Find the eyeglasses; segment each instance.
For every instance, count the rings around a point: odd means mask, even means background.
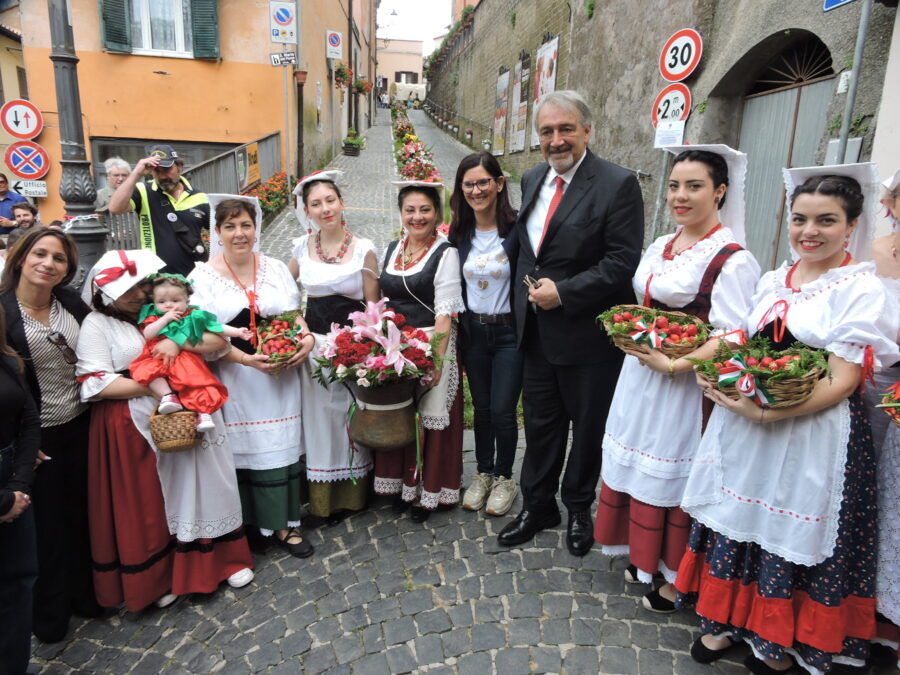
[[[462,190],[466,193],[472,193],[476,186],[481,191],[485,191],[488,187],[495,179],[492,177],[490,178],[484,178],[477,181],[466,181],[461,183]]]
[[[68,344],[64,335],[58,331],[53,331],[47,335],[47,341],[54,345],[61,352],[66,363],[72,365],[78,362],[77,354]]]

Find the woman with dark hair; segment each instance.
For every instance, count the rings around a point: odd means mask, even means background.
[[[0,400],[4,401],[0,409],[0,552],[0,626],[0,673],[26,673],[29,661],[31,638],[33,587],[38,571],[33,511],[30,498],[36,458],[40,442],[40,417],[24,377],[24,362],[7,344],[5,314],[0,306]]]
[[[388,299],[387,307],[403,315],[409,325],[441,337],[436,346],[435,355],[445,359],[435,371],[426,391],[419,398],[418,407],[425,432],[419,463],[415,443],[401,451],[375,452],[375,490],[377,494],[396,495],[394,510],[400,514],[412,503],[410,517],[415,522],[424,522],[439,505],[452,506],[459,502],[462,467],[462,399],[459,382],[454,315],[466,311],[461,292],[458,252],[436,231],[441,219],[441,184],[418,181],[403,182],[397,199],[404,233],[399,241],[392,242],[386,251],[379,280],[382,295]]]
[[[514,317],[512,313],[513,270],[518,253],[518,237],[515,229],[516,213],[510,203],[504,175],[498,162],[492,154],[482,151],[468,155],[462,160],[457,170],[451,202],[453,213],[448,240],[458,248],[462,272],[462,293],[467,310],[460,319],[460,339],[462,355],[473,403],[477,472],[465,493],[463,509],[477,511],[486,506],[486,513],[497,517],[508,512],[518,492],[512,473],[518,436],[516,409],[522,386],[522,355],[517,349]]]
[[[39,573],[34,588],[34,633],[41,641],[54,642],[64,639],[72,612],[87,616],[98,616],[101,611],[95,598],[91,575],[87,504],[87,441],[90,416],[86,405],[79,398],[75,372],[76,355],[72,348],[77,342],[81,323],[88,311],[76,292],[67,286],[74,276],[79,263],[74,241],[62,232],[39,228],[24,235],[9,253],[0,290],[0,301],[6,313],[8,344],[25,360],[25,378],[41,417],[41,441],[32,497],[37,538]]]
[[[99,604],[110,607],[123,603],[131,611],[139,611],[153,602],[164,608],[184,594],[213,592],[224,579],[233,587],[240,587],[252,580],[252,560],[240,524],[240,506],[232,463],[220,415],[214,415],[215,426],[204,433],[197,449],[175,453],[156,453],[148,423],[158,401],[151,390],[131,377],[129,367],[145,350],[145,339],[139,328],[139,317],[151,284],[146,278],[163,267],[165,263],[149,250],[115,251],[104,254],[90,271],[81,295],[90,299],[94,310],[85,320],[78,344],[78,374],[82,399],[93,403],[89,448],[89,500],[94,576]],[[218,336],[206,335],[195,344],[182,345],[163,337],[153,344],[153,356],[170,363],[183,349],[213,355],[228,347]]]
[[[811,672],[830,672],[837,663],[863,667],[869,654],[869,642],[875,635],[875,580],[877,547],[876,464],[869,424],[859,389],[870,368],[878,369],[898,361],[898,315],[871,263],[858,261],[869,256],[878,184],[872,163],[785,170],[790,209],[788,235],[797,260],[766,274],[759,281],[744,326],[748,333],[764,334],[779,349],[797,343],[829,351],[830,375],[819,380],[807,401],[787,407],[762,408],[745,395],[735,401],[703,382],[706,396],[716,404],[692,464],[681,505],[694,519],[687,548],[679,568],[676,583],[680,604],[696,604],[702,635],[690,650],[695,660],[710,663],[741,639],[753,648],[744,663],[754,673],[784,672],[798,663]]]
[[[679,507],[692,458],[700,442],[702,422],[702,394],[695,385],[690,358],[711,358],[719,341],[715,337],[678,360],[637,344],[624,362],[608,417],[603,442],[602,481],[594,535],[605,555],[629,555],[626,582],[652,584],[653,578],[661,573],[666,582],[642,598],[645,609],[657,612],[675,612],[673,583],[687,540],[691,520]],[[668,206],[678,227],[674,234],[664,235],[650,245],[641,260],[631,285],[645,306],[685,312],[713,325],[716,335],[732,332],[742,326],[760,270],[752,254],[742,248],[744,233],[743,183],[747,164],[746,155],[723,145],[697,145],[669,150],[677,152],[668,181]]]
[[[312,356],[318,356],[333,323],[347,325],[349,314],[364,309],[366,301],[376,302],[380,297],[378,286],[378,262],[373,241],[354,236],[343,219],[344,203],[337,182],[341,175],[340,171],[321,171],[301,179],[293,192],[301,197],[304,217],[313,231],[297,239],[288,267],[307,293],[306,320],[317,344]],[[370,450],[350,443],[347,430],[348,414],[353,399],[345,386],[335,383],[324,387],[312,378],[312,360],[300,369],[303,417],[302,421],[309,495],[309,510],[314,516],[336,519],[342,511],[358,511],[365,508],[369,484],[365,478],[373,466]]]
[[[213,371],[228,390],[229,398],[222,410],[237,471],[244,523],[255,527],[295,557],[307,557],[313,553],[313,546],[300,533],[302,463],[301,389],[297,368],[306,360],[315,343],[303,318],[298,316],[293,324],[302,335],[298,352],[283,362],[270,362],[269,356],[257,353],[252,342],[232,338],[231,348],[224,358],[212,364]],[[253,201],[241,197],[222,200],[214,210],[214,229],[223,250],[207,263],[198,263],[189,277],[197,304],[216,316],[220,323],[253,330],[261,319],[300,309],[300,292],[286,264],[254,251],[260,225],[260,213]]]

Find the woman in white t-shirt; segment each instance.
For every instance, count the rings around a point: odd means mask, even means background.
[[[518,252],[518,237],[515,229],[516,212],[510,204],[502,169],[492,154],[482,151],[468,155],[462,160],[457,170],[451,202],[453,215],[448,238],[458,248],[462,275],[462,290],[467,310],[460,320],[462,356],[473,401],[477,472],[465,494],[462,507],[476,512],[485,506],[488,514],[498,516],[508,513],[518,492],[512,473],[518,436],[516,409],[522,386],[522,357],[517,347],[514,317],[512,313],[513,271]]]

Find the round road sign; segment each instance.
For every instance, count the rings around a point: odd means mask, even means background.
[[[331,32],[328,36],[328,43],[333,47],[340,47],[341,43],[341,35],[336,32]]]
[[[657,126],[659,121],[677,121],[684,120],[689,116],[691,105],[691,96],[688,87],[680,83],[673,83],[663,89],[654,101],[651,114],[653,127]]]
[[[678,31],[669,38],[665,44],[660,55],[659,62],[660,72],[664,79],[670,82],[679,82],[685,79],[693,73],[699,63],[702,53],[702,39],[699,33],[693,29],[686,28]]]
[[[275,22],[282,26],[287,26],[291,24],[293,20],[293,14],[289,8],[281,7],[274,12],[273,17]]]
[[[48,172],[50,164],[49,158],[45,150],[39,145],[30,141],[20,141],[9,146],[5,154],[5,161],[11,172],[22,179],[40,179]]]
[[[27,140],[33,139],[41,133],[43,126],[42,114],[34,104],[24,99],[15,99],[7,102],[0,110],[0,121],[4,130],[15,138]]]

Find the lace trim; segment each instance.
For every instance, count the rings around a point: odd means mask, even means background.
[[[383,495],[393,495],[401,493],[402,484],[402,480],[398,478],[388,478],[378,477],[376,474],[374,481],[374,490],[376,494]]]
[[[177,516],[173,515],[168,518],[168,526],[170,534],[174,535],[179,542],[189,542],[203,538],[214,539],[233,531],[242,525],[242,513],[239,509],[237,512],[228,515],[221,519],[210,521],[180,521]]]
[[[351,473],[350,467],[346,467],[331,469],[315,469],[307,468],[307,477],[310,482],[324,483],[341,481],[355,478],[359,479],[369,473],[373,468],[373,462],[371,461],[354,466]]]
[[[451,316],[455,314],[461,313],[466,311],[466,306],[460,295],[456,297],[434,303],[434,312],[436,316],[443,315]]]
[[[444,368],[443,376],[448,377],[448,384],[447,395],[444,404],[444,413],[438,416],[426,415],[421,416],[422,425],[427,429],[436,430],[442,430],[448,427],[450,423],[449,410],[453,403],[457,394],[459,383],[460,371],[454,355],[454,361],[451,363],[449,368]],[[451,329],[447,350],[447,354],[456,355],[457,332],[455,324]]]
[[[442,488],[439,493],[435,493],[422,490],[419,497],[419,502],[422,507],[428,510],[435,510],[440,505],[451,505],[459,503],[460,499],[460,490],[456,489]]]

